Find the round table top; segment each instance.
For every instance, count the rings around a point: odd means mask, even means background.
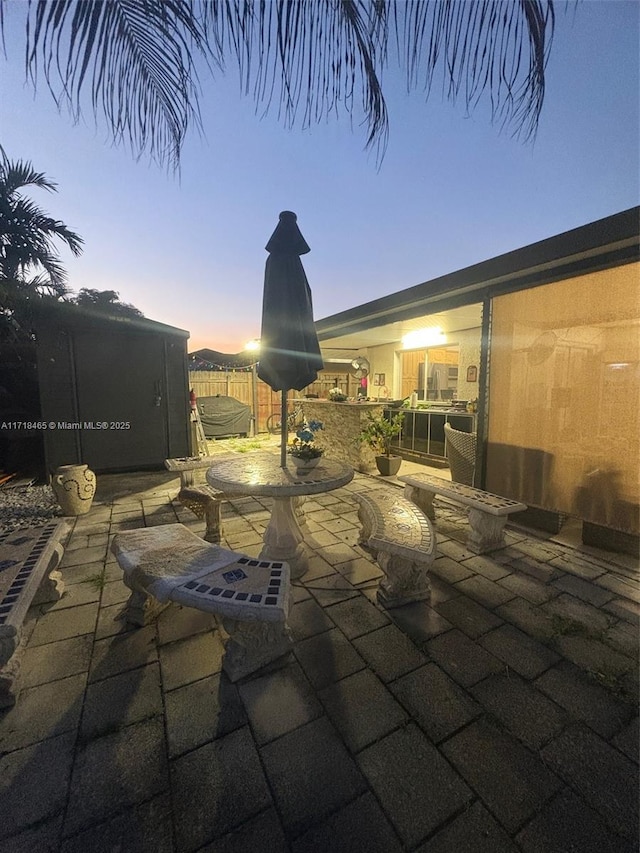
[[[279,455],[260,452],[246,454],[237,454],[232,458],[226,457],[214,461],[207,471],[206,478],[209,484],[223,493],[273,497],[277,498],[306,495],[331,491],[347,484],[353,479],[354,472],[351,467],[339,461],[323,457],[315,467],[306,472],[298,472],[295,467],[291,458],[287,457],[287,468],[281,468]]]

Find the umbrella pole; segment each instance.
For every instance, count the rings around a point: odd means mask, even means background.
[[[281,451],[280,468],[286,468],[286,455],[287,451],[288,429],[287,406],[287,390],[282,390],[281,417]]]

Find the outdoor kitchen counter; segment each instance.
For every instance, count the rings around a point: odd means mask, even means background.
[[[471,433],[477,430],[477,415],[452,407],[436,406],[422,407],[415,409],[402,409],[405,415],[401,435],[392,444],[413,454],[444,463],[446,459],[444,427],[446,423],[458,431]]]
[[[345,402],[337,403],[326,400],[314,400],[302,399],[295,402],[301,405],[306,420],[317,420],[323,423],[324,429],[315,433],[315,444],[333,458],[341,460],[362,473],[367,473],[376,470],[375,457],[368,445],[358,442],[357,437],[367,422],[367,414],[381,415],[386,407],[386,402]]]

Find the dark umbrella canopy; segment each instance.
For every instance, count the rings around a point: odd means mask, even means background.
[[[285,211],[279,215],[279,223],[266,246],[269,253],[265,269],[260,356],[257,375],[274,390],[283,392],[282,418],[283,430],[282,465],[285,465],[286,420],[286,391],[290,389],[300,390],[315,380],[323,364],[314,324],[311,292],[300,257],[310,250],[298,227],[296,213]]]
[[[285,211],[279,215],[279,223],[266,246],[269,256],[266,262],[263,301],[260,359],[258,369],[258,376],[276,391],[292,389],[301,390],[317,378],[317,372],[323,365],[313,319],[312,296],[300,256],[310,251],[297,225],[295,212]]]

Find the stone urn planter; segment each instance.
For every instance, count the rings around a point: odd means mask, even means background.
[[[61,465],[52,477],[51,485],[62,510],[65,516],[76,516],[88,513],[91,507],[96,487],[96,477],[86,464]]]
[[[392,476],[397,474],[402,462],[402,457],[393,455],[379,455],[375,457],[376,464],[379,472],[382,476]]]

